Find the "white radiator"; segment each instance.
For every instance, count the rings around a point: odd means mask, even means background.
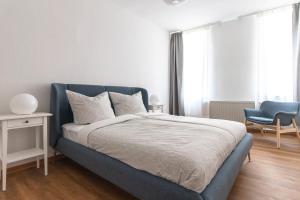
[[[245,117],[244,116],[244,109],[247,108],[255,108],[255,102],[247,101],[210,101],[209,106],[209,112],[210,118],[219,119],[223,119],[241,122],[244,122]]]

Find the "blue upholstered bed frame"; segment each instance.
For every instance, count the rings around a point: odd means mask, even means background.
[[[88,96],[95,96],[100,93],[106,91],[120,92],[126,94],[133,94],[141,90],[145,107],[148,108],[148,95],[146,89],[131,87],[105,86],[66,84],[58,84],[56,83],[51,85],[51,111],[54,115],[52,119],[51,126],[50,143],[52,147],[63,154],[91,171],[121,188],[139,199],[148,200],[226,200],[229,193],[248,153],[252,145],[252,136],[249,134],[246,135],[223,164],[213,179],[203,192],[199,193],[186,189],[179,185],[164,179],[134,168],[118,160],[74,142],[62,137],[62,130],[61,125],[68,123],[73,121],[73,115],[65,92],[67,89],[84,94]]]

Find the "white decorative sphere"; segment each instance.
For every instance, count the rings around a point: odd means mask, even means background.
[[[23,93],[24,94],[19,94],[12,98],[12,99],[10,102],[10,108],[13,113],[18,114],[30,114],[34,113],[37,109],[38,107],[38,103],[37,99],[33,96],[29,94]]]
[[[154,94],[150,96],[150,101],[151,105],[158,105],[159,103],[159,98],[155,95]]]

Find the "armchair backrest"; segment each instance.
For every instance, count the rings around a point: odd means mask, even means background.
[[[273,118],[277,112],[291,112],[298,113],[299,111],[299,103],[297,102],[283,102],[269,101],[265,101],[261,104],[260,109],[264,115],[268,117]]]

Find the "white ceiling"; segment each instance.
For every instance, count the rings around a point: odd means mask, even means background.
[[[225,20],[249,13],[268,9],[287,4],[298,1],[300,0],[189,0],[185,3],[177,6],[171,6],[166,4],[164,0],[113,0],[114,2],[136,14],[139,16],[150,20],[164,28],[170,31],[182,30],[221,20]]]

